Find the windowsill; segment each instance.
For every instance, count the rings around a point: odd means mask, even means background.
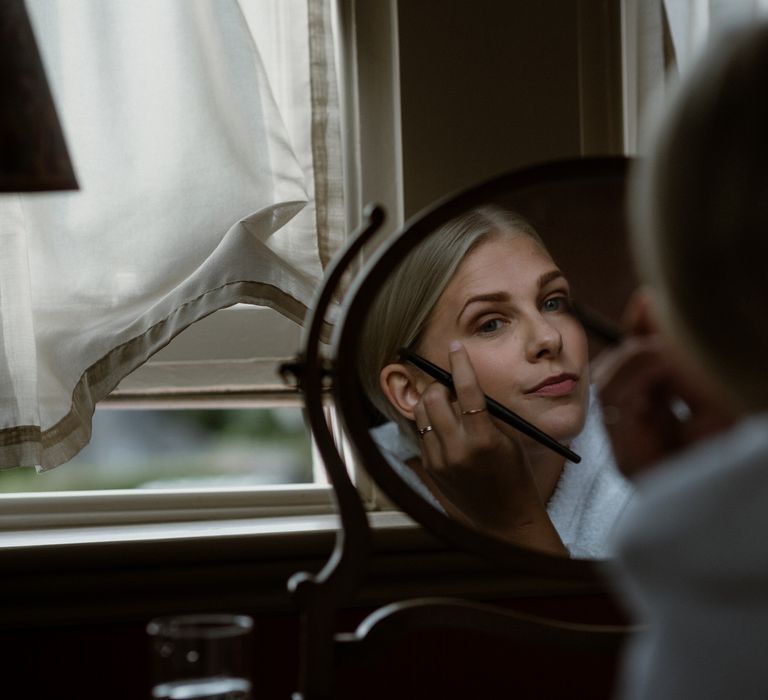
[[[339,517],[332,513],[239,519],[99,525],[21,530],[0,533],[0,565],[7,574],[5,586],[13,579],[41,575],[90,577],[93,572],[129,573],[150,569],[154,573],[185,568],[224,570],[234,566],[247,568],[252,576],[257,569],[272,569],[268,578],[273,578],[275,566],[286,567],[285,583],[291,573],[300,568],[316,572],[325,564],[332,551],[340,525]],[[427,533],[403,513],[396,511],[368,512],[372,535],[373,557],[411,556],[414,551],[424,554],[445,552],[446,547]],[[0,601],[4,583],[0,578]]]
[[[0,534],[0,559],[9,551],[24,549],[38,549],[73,547],[86,547],[90,545],[157,545],[161,543],[221,540],[248,540],[253,555],[258,555],[260,546],[269,549],[275,543],[285,544],[287,539],[306,539],[306,534],[318,539],[326,539],[337,532],[340,520],[336,514],[323,514],[297,515],[240,519],[130,524],[126,525],[101,525],[81,527],[63,527],[48,529],[17,530]],[[412,533],[420,528],[404,514],[396,511],[369,513],[369,521],[374,530],[385,533]]]
[[[310,484],[214,489],[150,489],[6,494],[0,494],[0,543],[6,534],[33,530],[50,531],[55,528],[84,529],[123,525],[174,524],[191,521],[218,521],[256,519],[279,519],[285,516],[311,516],[332,513],[333,499],[330,487]]]

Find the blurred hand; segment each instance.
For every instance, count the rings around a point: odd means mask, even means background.
[[[611,440],[618,467],[626,476],[631,477],[646,468],[731,425],[735,417],[709,378],[692,358],[685,358],[658,333],[648,293],[641,291],[631,299],[627,309],[625,324],[627,334],[622,342],[600,354],[592,364],[591,373],[603,407],[605,425]]]

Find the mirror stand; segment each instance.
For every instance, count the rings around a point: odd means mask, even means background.
[[[363,246],[380,227],[384,219],[383,209],[369,206],[364,213],[364,223],[328,267],[324,283],[317,292],[307,319],[302,345],[304,352],[293,362],[282,366],[280,371],[283,376],[293,376],[305,398],[305,413],[332,487],[341,523],[332,554],[323,569],[317,575],[299,571],[290,578],[288,585],[291,596],[301,613],[300,647],[300,691],[294,694],[294,700],[318,700],[332,697],[334,662],[334,632],[337,609],[353,595],[365,573],[370,552],[370,530],[363,506],[329,429],[324,404],[324,397],[333,378],[333,370],[323,356],[319,345],[327,329],[326,314],[344,274]]]

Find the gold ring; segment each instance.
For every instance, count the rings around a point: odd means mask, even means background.
[[[430,425],[428,425],[423,428],[417,429],[420,436],[422,437],[427,433],[433,430],[433,427]]]
[[[473,415],[481,413],[486,411],[487,410],[486,406],[481,408],[462,410],[461,413],[463,415]]]

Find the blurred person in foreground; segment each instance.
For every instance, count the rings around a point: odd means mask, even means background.
[[[618,528],[616,575],[627,600],[647,627],[628,648],[619,697],[637,699],[768,698],[768,420],[768,86],[768,24],[730,32],[699,62],[657,127],[650,157],[637,168],[633,193],[633,243],[636,261],[646,286],[628,308],[625,340],[603,356],[594,374],[619,468],[635,480],[637,491]]]

